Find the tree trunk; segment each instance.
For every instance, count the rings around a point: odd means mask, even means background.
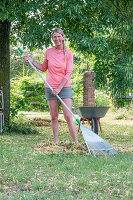
[[[1,86],[3,87],[4,99],[4,117],[5,125],[7,126],[9,125],[10,117],[10,53],[9,46],[10,48],[9,42],[10,26],[10,22],[8,21],[0,21],[0,88]]]

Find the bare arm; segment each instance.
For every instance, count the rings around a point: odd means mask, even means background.
[[[42,64],[38,63],[28,56],[24,56],[24,59],[27,64],[28,62],[28,60],[38,69],[42,71]]]

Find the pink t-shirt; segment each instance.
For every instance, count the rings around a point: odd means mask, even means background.
[[[47,73],[46,81],[50,84],[52,88],[57,88],[60,84],[64,78],[67,79],[67,82],[64,87],[66,87],[71,86],[71,82],[70,78],[72,73],[73,67],[73,56],[72,52],[68,49],[66,47],[66,61],[65,58],[64,50],[60,50],[55,48],[56,47],[53,47],[48,49],[47,48],[43,64],[42,65],[42,70],[43,72],[47,70],[48,70],[48,75]],[[48,87],[47,85],[44,86]]]

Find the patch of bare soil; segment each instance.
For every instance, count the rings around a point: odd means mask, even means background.
[[[27,183],[26,183],[23,185],[13,183],[9,183],[8,180],[4,180],[1,176],[0,178],[0,186],[1,184],[0,192],[5,194],[9,196],[13,196],[11,195],[15,194],[19,192],[23,192],[28,191],[29,193],[30,189],[28,186],[27,186],[28,181],[26,181]]]

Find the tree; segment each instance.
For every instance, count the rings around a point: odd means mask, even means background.
[[[31,0],[27,0],[27,2],[24,0],[2,0],[0,3],[0,87],[3,86],[4,92],[4,101],[5,107],[4,111],[5,119],[5,125],[9,125],[10,103],[10,47],[9,49],[11,41],[12,42],[16,45],[18,40],[24,43],[24,46],[37,47],[41,47],[43,39],[47,34],[43,34],[44,29],[46,31],[48,27],[47,27],[43,29],[43,27],[40,22],[41,20],[39,16],[39,10],[40,8],[45,6],[45,4],[50,1],[44,1],[38,0],[35,2]],[[41,35],[46,35],[42,37],[41,36]],[[30,39],[28,38],[32,35]],[[40,40],[41,44],[39,45]],[[9,44],[9,40],[10,38],[10,42]],[[29,43],[26,41],[30,41]],[[37,43],[38,40],[38,45]]]
[[[6,20],[7,21],[3,21],[5,22],[0,21],[0,86],[5,86],[3,87],[4,93],[4,100],[5,108],[4,110],[6,114],[5,117],[5,123],[7,122],[8,124],[9,120],[9,116],[10,100],[10,70],[9,65],[10,67],[9,46],[9,40],[10,26],[10,22]]]
[[[9,101],[10,81],[9,77],[10,73],[10,67],[9,62],[10,58],[9,47],[9,40],[15,44],[19,41],[23,44],[23,47],[27,47],[32,50],[41,48],[45,45],[47,48],[51,43],[51,30],[55,27],[59,27],[63,28],[70,42],[70,45],[85,56],[86,58],[91,55],[95,56],[94,68],[96,75],[96,87],[105,87],[107,78],[109,79],[109,87],[113,95],[119,95],[123,94],[123,87],[120,89],[121,81],[124,77],[124,85],[126,85],[125,89],[131,89],[131,80],[132,76],[131,65],[131,44],[132,40],[131,29],[131,0],[117,0],[66,0],[35,0],[37,1],[29,0],[2,0],[0,3],[0,51],[1,55],[0,64],[0,86],[3,85],[4,87],[5,115],[5,120],[8,125],[9,121],[9,109],[10,105]],[[122,69],[121,78],[116,81],[116,74]],[[128,71],[126,73],[131,75],[125,78],[123,69]],[[116,87],[114,90],[114,82]]]
[[[18,1],[17,4],[10,1],[4,1],[4,0],[0,2],[0,87],[3,86],[4,94],[4,104],[5,124],[9,124],[10,105],[10,55],[9,44],[10,46],[9,40],[10,36],[11,20],[13,13],[14,8],[17,7],[18,7]],[[10,12],[12,13],[10,17],[8,18]],[[10,9],[10,7],[12,3],[12,7]]]

